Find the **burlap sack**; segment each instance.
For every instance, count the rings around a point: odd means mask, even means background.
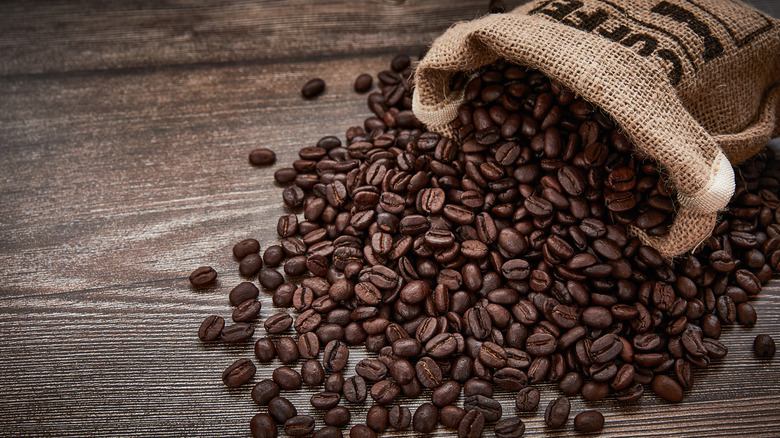
[[[450,80],[456,72],[474,72],[500,58],[537,69],[608,113],[621,126],[635,147],[661,163],[678,194],[679,209],[667,236],[651,237],[633,226],[630,231],[669,258],[689,251],[710,235],[716,223],[718,211],[725,208],[734,191],[734,175],[730,163],[738,164],[756,153],[773,136],[780,135],[780,22],[733,0],[547,0],[528,3],[507,14],[491,15],[454,26],[437,39],[417,67],[413,113],[430,129],[447,135],[462,100],[462,92],[449,92]]]

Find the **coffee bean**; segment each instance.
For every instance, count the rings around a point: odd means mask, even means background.
[[[236,306],[240,305],[248,300],[257,299],[259,294],[259,290],[253,283],[245,281],[239,284],[230,291],[229,296],[229,300],[231,305]]]
[[[345,367],[348,361],[349,351],[347,345],[339,340],[332,340],[325,347],[323,358],[323,364],[326,371],[331,372],[339,372]]]
[[[376,433],[367,426],[362,424],[359,424],[352,427],[350,431],[350,438],[376,438]]]
[[[270,165],[275,163],[276,157],[275,153],[271,150],[266,148],[258,148],[251,151],[249,155],[249,160],[250,164],[257,166],[265,166]]]
[[[460,396],[461,386],[458,382],[451,380],[445,382],[433,391],[431,398],[432,402],[439,408],[452,404]]]
[[[197,288],[203,288],[212,285],[216,280],[217,276],[217,272],[212,268],[208,266],[202,266],[193,271],[189,276],[189,280],[192,285]]]
[[[235,244],[232,251],[235,258],[241,260],[246,256],[250,254],[257,253],[260,251],[260,246],[259,242],[255,239],[251,238],[247,238]]]
[[[254,327],[248,323],[240,322],[232,325],[226,326],[221,330],[221,339],[227,343],[237,343],[245,341],[251,338],[254,333]]]
[[[344,396],[349,402],[356,403],[362,403],[366,398],[368,393],[365,381],[360,375],[356,376],[353,376],[347,379],[344,384],[343,391]]]
[[[273,419],[270,415],[262,413],[258,413],[250,420],[250,428],[253,438],[276,438],[278,433],[276,424],[275,424]]]
[[[291,326],[293,322],[293,318],[289,314],[285,312],[279,312],[267,318],[264,323],[264,327],[267,333],[272,334],[277,334],[282,333],[288,330]]]
[[[225,325],[225,320],[221,317],[215,315],[211,315],[202,322],[198,332],[198,337],[203,341],[215,341],[221,336],[221,332]]]
[[[304,84],[301,90],[301,93],[304,98],[310,99],[316,97],[321,94],[325,89],[325,82],[319,78],[315,78],[311,79]]]
[[[258,277],[260,284],[265,288],[269,290],[274,290],[284,283],[284,279],[282,275],[277,271],[273,269],[266,269],[261,270]]]
[[[294,405],[284,397],[278,396],[271,399],[268,404],[268,414],[278,423],[286,423],[287,420],[297,415],[297,411]]]
[[[544,420],[547,425],[552,428],[560,428],[565,424],[568,419],[571,406],[568,398],[564,396],[561,396],[550,402],[545,411]]]
[[[361,74],[355,79],[354,86],[354,90],[359,93],[364,93],[370,90],[372,86],[373,79],[371,75],[367,74]]]
[[[500,403],[492,398],[486,397],[482,395],[475,395],[473,396],[467,397],[464,403],[464,407],[467,412],[470,411],[475,410],[483,414],[486,422],[495,422],[499,420],[502,414],[502,408]]]
[[[531,354],[537,356],[543,356],[551,354],[556,350],[557,344],[554,336],[548,333],[536,333],[529,336],[526,342],[526,351]]]
[[[252,399],[260,406],[267,406],[271,399],[279,395],[280,387],[272,380],[267,379],[259,382],[253,387],[251,394]]]
[[[677,381],[665,375],[657,375],[652,382],[652,388],[654,393],[668,402],[675,403],[682,401],[683,395],[682,389]]]
[[[410,410],[406,407],[396,405],[390,409],[388,421],[390,426],[397,430],[404,430],[409,427],[411,423],[412,417]]]
[[[341,430],[337,427],[333,426],[326,426],[313,434],[313,438],[343,438],[343,434]]]
[[[760,358],[769,358],[771,359],[774,355],[776,350],[776,346],[775,342],[771,336],[764,334],[760,334],[756,336],[753,345],[753,349],[756,356]]]
[[[300,374],[292,368],[286,366],[282,366],[275,369],[272,374],[274,382],[283,390],[296,390],[301,387],[302,379]]]
[[[583,433],[593,433],[602,430],[604,423],[604,417],[600,412],[593,410],[587,410],[589,411],[584,411],[576,415],[574,419],[574,427],[576,431]]]
[[[368,411],[366,415],[366,425],[374,431],[378,433],[382,433],[387,429],[389,420],[389,413],[388,409],[383,406],[379,405],[373,405]]]
[[[222,379],[225,385],[230,388],[236,388],[248,382],[256,374],[256,368],[250,359],[239,359],[232,364],[227,368],[225,370],[222,375]]]
[[[292,437],[301,437],[310,434],[314,429],[315,423],[313,417],[306,415],[298,415],[287,420],[284,425],[284,429],[287,434]]]
[[[518,438],[524,435],[525,429],[525,423],[518,417],[511,417],[500,420],[495,426],[495,432],[496,438]]]
[[[473,438],[480,437],[482,434],[485,422],[485,418],[483,414],[477,410],[472,410],[465,413],[458,426],[458,438]]]
[[[232,314],[232,318],[234,322],[250,322],[254,320],[258,315],[261,309],[261,303],[255,299],[251,299],[245,301],[235,308]]]
[[[528,412],[532,411],[536,409],[540,400],[540,395],[539,391],[535,388],[530,387],[526,387],[517,392],[515,401],[516,407],[519,412]]]
[[[388,404],[395,400],[401,391],[400,387],[395,382],[388,380],[380,380],[372,385],[370,392],[372,399],[381,404]]]
[[[351,412],[345,407],[341,406],[337,406],[332,408],[325,413],[323,417],[324,422],[329,426],[340,427],[346,426],[350,422],[351,418]]]
[[[340,393],[329,391],[325,391],[313,395],[310,399],[310,404],[316,409],[321,409],[326,410],[331,409],[337,406],[341,398]]]
[[[418,407],[413,416],[413,428],[415,432],[423,433],[426,434],[434,431],[438,423],[438,409],[431,403],[424,403]]]

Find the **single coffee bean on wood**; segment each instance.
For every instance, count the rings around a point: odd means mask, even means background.
[[[258,148],[251,151],[249,155],[249,160],[250,164],[257,166],[265,166],[270,165],[275,163],[276,157],[275,153],[271,150],[266,148]]]
[[[227,368],[225,370],[222,375],[223,381],[227,387],[234,388],[242,385],[250,380],[256,374],[256,367],[251,360],[243,358],[236,361]]]
[[[765,334],[761,334],[756,336],[753,345],[753,349],[756,355],[760,358],[772,358],[776,351],[776,345],[774,339],[770,336]]]
[[[206,287],[211,285],[215,282],[217,277],[217,273],[212,267],[208,266],[202,266],[193,271],[189,276],[189,280],[192,285],[197,288],[201,288]]]
[[[604,417],[600,412],[593,410],[587,410],[589,411],[584,411],[576,415],[574,419],[574,427],[576,431],[583,433],[593,433],[602,430],[604,425]]]
[[[302,97],[309,99],[316,97],[321,94],[325,89],[326,84],[321,78],[315,78],[311,79],[304,84],[301,90]]]

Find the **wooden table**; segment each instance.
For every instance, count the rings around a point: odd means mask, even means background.
[[[0,436],[97,436],[248,437],[248,421],[258,410],[248,395],[250,386],[228,390],[220,380],[222,370],[237,358],[252,357],[252,343],[235,346],[205,345],[196,338],[197,327],[207,314],[230,315],[227,291],[241,280],[230,252],[232,245],[246,236],[273,243],[276,218],[283,212],[280,188],[273,183],[272,171],[292,161],[298,150],[325,135],[339,135],[369,115],[364,98],[350,89],[358,73],[381,71],[396,52],[416,54],[452,23],[485,14],[488,1],[314,0],[197,2],[184,0],[164,3],[137,1],[5,2],[0,23]],[[756,333],[769,333],[780,341],[780,284],[776,279],[754,303],[760,318],[755,328],[726,328],[723,339],[730,349],[727,359],[696,375],[696,385],[681,405],[669,405],[648,394],[640,405],[620,406],[614,402],[584,403],[580,397],[573,398],[573,414],[590,407],[602,410],[608,419],[602,436],[780,436],[780,359],[757,361],[749,348]],[[190,289],[186,275],[199,265],[211,265],[221,272],[218,285],[207,292]],[[278,159],[274,167],[260,170],[247,164],[247,152],[262,145],[276,150]],[[326,94],[310,102],[299,98],[300,85],[317,75],[328,83]],[[572,434],[571,421],[561,433],[545,430],[540,414],[525,415],[528,436]],[[269,295],[263,293],[263,319],[274,312]],[[304,391],[297,405],[305,413],[311,391]],[[500,397],[506,413],[515,412],[508,394]],[[542,407],[558,393],[544,386]],[[254,381],[269,377],[273,367],[261,367]],[[355,410],[354,418],[363,421],[364,408]],[[450,436],[453,431],[440,429],[437,436]]]

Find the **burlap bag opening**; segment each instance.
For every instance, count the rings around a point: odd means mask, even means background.
[[[653,238],[634,226],[628,230],[669,258],[691,250],[710,235],[716,223],[718,211],[725,208],[734,191],[734,176],[731,164],[738,164],[755,154],[772,137],[780,134],[780,22],[734,0],[551,0],[531,2],[507,14],[493,15],[455,25],[438,38],[416,68],[414,114],[430,129],[452,137],[451,125],[463,100],[462,92],[450,92],[450,81],[457,72],[472,73],[500,58],[540,71],[606,112],[624,131],[634,146],[663,166],[678,194],[679,208],[667,235]]]

